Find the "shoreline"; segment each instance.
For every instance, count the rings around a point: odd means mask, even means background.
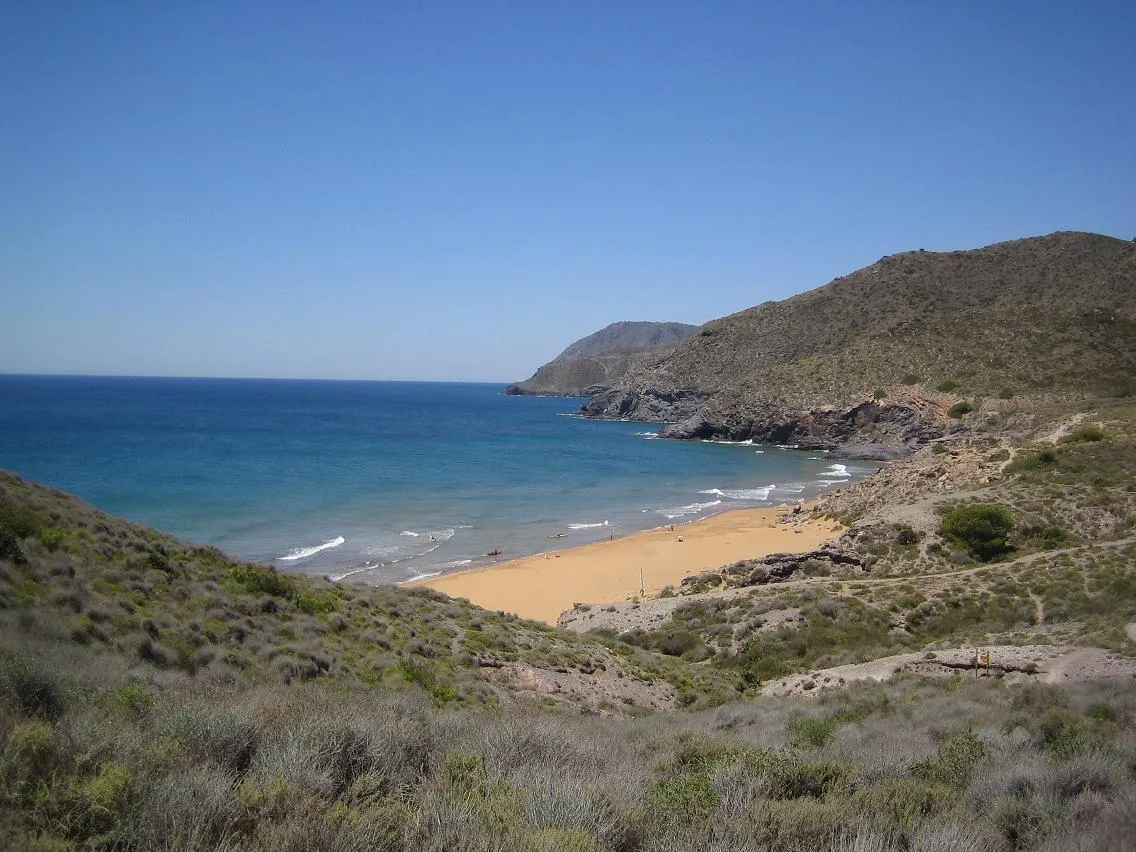
[[[667,586],[677,586],[686,577],[745,559],[758,558],[774,553],[810,551],[841,534],[843,528],[836,522],[803,515],[797,519],[791,515],[794,503],[773,507],[732,509],[682,524],[667,525],[617,538],[554,551],[547,551],[490,565],[402,583],[406,588],[427,587],[456,598],[464,598],[488,610],[510,612],[519,616],[555,625],[560,614],[578,603],[596,604],[621,603],[640,595],[641,584],[647,598],[658,594]],[[777,519],[789,513],[790,517],[782,523]]]

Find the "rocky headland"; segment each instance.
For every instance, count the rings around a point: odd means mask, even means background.
[[[1009,400],[1057,394],[1106,395],[1130,392],[1136,368],[1136,244],[1098,234],[1063,232],[1002,243],[976,250],[948,252],[910,251],[890,256],[817,289],[780,302],[769,302],[706,324],[666,356],[637,364],[609,390],[597,394],[580,409],[586,417],[664,421],[663,437],[749,439],[872,459],[897,459],[965,427],[985,399]]]

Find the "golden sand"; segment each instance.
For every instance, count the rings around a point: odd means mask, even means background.
[[[595,604],[626,601],[643,591],[648,597],[700,571],[719,568],[742,559],[757,558],[779,552],[806,552],[839,535],[841,528],[835,521],[794,519],[786,506],[776,508],[733,510],[690,523],[641,532],[621,538],[513,560],[478,569],[435,577],[412,584],[430,587],[456,598],[466,598],[485,609],[505,611],[554,625],[559,615],[578,602]],[[787,522],[778,522],[778,517],[789,517]]]

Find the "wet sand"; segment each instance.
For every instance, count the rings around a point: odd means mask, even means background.
[[[430,578],[409,585],[430,587],[456,598],[466,598],[485,609],[505,611],[554,625],[560,613],[572,608],[575,603],[599,604],[625,601],[640,594],[641,578],[646,596],[656,595],[667,585],[678,586],[685,577],[740,560],[781,552],[805,552],[839,535],[842,529],[835,521],[794,518],[789,506],[733,510],[694,522],[637,533],[625,537],[517,559],[477,569]],[[787,523],[776,519],[788,516]]]

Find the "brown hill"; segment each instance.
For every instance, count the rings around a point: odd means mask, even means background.
[[[1136,244],[1097,234],[1064,232],[965,251],[938,253],[919,250],[893,255],[817,289],[780,302],[770,302],[708,323],[661,361],[634,368],[610,390],[591,400],[582,410],[590,416],[683,422],[665,431],[669,436],[748,438],[829,448],[849,445],[869,455],[895,455],[945,432],[953,422],[946,413],[961,414],[984,398],[1071,392],[1104,395],[1131,392],[1131,377],[1136,371]]]

